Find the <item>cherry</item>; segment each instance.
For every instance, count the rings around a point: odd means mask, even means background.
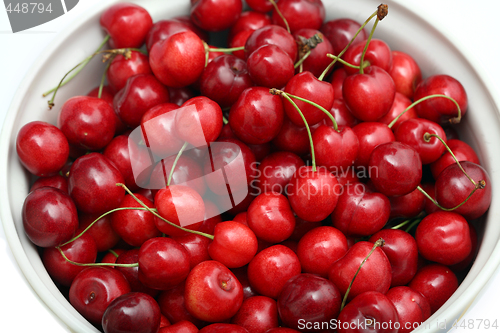
[[[271,1],[267,0],[245,0],[245,1],[249,7],[253,10],[257,12],[266,13],[272,10],[273,8]]]
[[[472,248],[472,249],[468,256],[463,260],[456,264],[450,266],[451,269],[455,272],[461,272],[468,268],[475,258],[478,250],[478,237],[477,232],[472,224],[469,224],[469,232],[471,240]]]
[[[270,44],[275,45],[279,47],[288,54],[294,62],[297,56],[297,44],[296,44],[293,36],[285,29],[279,26],[275,25],[268,25],[254,31],[248,38],[246,42],[245,47],[247,57],[257,49],[264,45]]]
[[[426,298],[421,294],[410,288],[405,286],[393,287],[387,292],[386,296],[392,303],[397,311],[399,324],[399,329],[398,333],[408,333],[414,330],[430,317],[431,313],[430,306]]]
[[[302,52],[312,47],[303,42],[316,36],[320,38],[321,42],[311,49],[309,54],[302,63],[300,68],[304,71],[310,71],[315,76],[319,78],[325,69],[330,63],[332,60],[325,55],[330,54],[334,52],[333,48],[329,40],[323,37],[323,34],[319,30],[311,29],[301,29],[294,32],[293,35]],[[305,54],[301,54],[298,58],[302,58]]]
[[[341,299],[341,295],[339,289],[330,281],[324,278],[311,274],[304,273],[293,277],[286,283],[278,299],[278,309],[280,317],[285,325],[292,328],[300,329],[304,322],[326,322],[337,317],[340,311]]]
[[[68,183],[67,178],[57,174],[57,175],[45,177],[41,177],[36,180],[31,187],[29,191],[29,192],[33,192],[35,190],[39,188],[48,186],[49,187],[53,187],[58,189],[66,193],[68,193]]]
[[[166,327],[161,327],[158,333],[195,333],[199,332],[198,328],[193,324],[189,321],[185,320],[182,320],[170,326]]]
[[[283,241],[290,237],[294,230],[295,224],[295,218],[287,198],[282,194],[272,192],[268,192],[259,195],[253,200],[248,209],[247,214],[247,219],[249,227],[254,231],[256,236],[261,240],[271,243],[278,243]]]
[[[191,269],[201,262],[212,259],[209,257],[208,246],[210,243],[210,239],[206,237],[197,234],[187,233],[186,235],[174,237],[172,238],[185,247],[188,252],[190,259],[190,267]]]
[[[295,172],[305,165],[302,159],[298,156],[290,152],[279,151],[268,155],[263,159],[259,165],[257,174],[256,185],[258,186],[260,193],[273,192],[280,193],[284,193],[287,185]]]
[[[415,190],[405,195],[401,196],[394,196],[389,198],[390,202],[391,210],[390,215],[390,219],[399,217],[400,218],[410,218],[414,217],[418,215],[424,210],[425,206],[425,197],[420,190],[416,189]]]
[[[408,145],[398,142],[389,142],[378,146],[373,149],[369,162],[369,169],[372,168],[376,171],[370,175],[374,185],[380,192],[388,196],[405,195],[415,190],[420,183],[422,176],[422,165],[420,157],[417,151]]]
[[[314,132],[312,136],[315,149],[315,155],[317,164],[325,167],[334,174],[340,174],[344,172],[353,165],[358,155],[359,146],[359,142],[358,138],[351,128],[342,126],[336,131],[332,126],[320,125]]]
[[[253,152],[257,162],[261,162],[265,157],[271,153],[271,151],[272,147],[270,142],[265,142],[267,143],[259,144],[248,144],[248,146],[252,152]]]
[[[477,164],[481,164],[474,150],[466,143],[460,140],[456,139],[447,140],[447,145],[453,153],[459,162],[468,161]],[[440,173],[448,166],[452,164],[456,163],[452,156],[449,152],[445,152],[442,156],[430,165],[431,171],[434,179],[437,179]]]
[[[381,144],[395,141],[394,134],[388,126],[384,124],[376,122],[363,122],[351,128],[358,137],[359,145],[359,149],[357,158],[355,164],[357,166],[367,168],[371,154],[375,147]]]
[[[236,57],[240,59],[245,60],[247,57],[246,52],[244,49],[247,41],[250,36],[255,30],[243,30],[234,35],[228,42],[228,47],[231,48],[239,48],[243,47],[243,50],[241,50],[233,51],[232,54]],[[249,12],[245,12],[243,13],[247,13]]]
[[[124,196],[124,189],[115,185],[118,183],[123,183],[123,177],[110,161],[104,155],[97,153],[92,153],[81,157],[76,160],[71,167],[68,182],[68,188],[70,195],[79,211],[86,213],[100,213],[108,211],[119,206]]]
[[[359,120],[354,117],[350,112],[347,107],[344,100],[341,98],[336,98],[329,112],[332,114],[336,121],[338,126],[353,127],[359,123]],[[326,122],[328,125],[332,126],[330,119],[327,119]],[[337,95],[337,92],[335,92],[335,96],[342,96],[341,92]],[[335,91],[335,86],[334,89]]]
[[[294,63],[287,53],[278,46],[272,44],[268,44],[259,47],[250,54],[247,59],[248,71],[252,80],[256,85],[270,88],[275,87],[283,88],[294,75]]]
[[[236,0],[222,1],[218,0],[198,0],[192,4],[190,17],[195,24],[204,30],[209,31],[221,31],[227,29],[236,23],[242,11],[242,0]]]
[[[167,39],[176,33],[189,30],[193,32],[199,36],[203,40],[208,41],[207,33],[192,24],[189,17],[187,21],[180,17],[167,20],[162,20],[155,22],[149,31],[146,37],[146,45],[148,52],[156,42]]]
[[[113,229],[111,225],[111,217],[107,215],[99,219],[99,214],[82,214],[78,217],[79,219],[79,229],[84,230],[92,223],[97,220],[87,231],[95,240],[98,252],[102,252],[111,249],[117,245],[121,238]]]
[[[144,42],[147,34],[153,24],[150,14],[142,7],[138,5],[130,3],[118,3],[111,6],[100,16],[100,24],[103,28],[111,37],[109,41],[111,48],[139,48]]]
[[[204,220],[198,231],[213,235],[215,227],[218,223],[222,222],[221,211],[217,205],[213,202],[205,198],[204,197],[205,211],[205,215]]]
[[[115,248],[107,251],[107,252],[102,258],[100,261],[102,263],[112,263],[112,264],[116,263],[118,256],[127,251],[124,249],[119,248]]]
[[[88,267],[81,271],[74,279],[69,291],[69,300],[72,306],[89,321],[95,324],[100,324],[102,320],[103,315],[107,308],[114,299],[122,295],[130,292],[130,287],[126,279],[120,272],[113,268],[105,267]]]
[[[17,135],[16,144],[16,151],[22,165],[31,173],[40,177],[53,175],[63,168],[69,155],[69,148],[68,141],[62,131],[56,127],[48,123],[39,121],[35,121],[26,124],[20,130]]]
[[[411,235],[404,231],[396,229],[383,229],[372,235],[369,240],[370,242],[375,243],[378,239],[383,238],[385,242],[384,246],[381,249],[386,255],[391,265],[392,276],[391,281],[391,287],[400,286],[405,285],[411,281],[417,271],[418,254],[417,243]]]
[[[140,282],[139,277],[139,267],[135,265],[128,267],[126,265],[120,266],[116,265],[115,269],[121,272],[128,282],[130,286],[131,291],[145,293],[153,297],[157,295],[159,291],[154,289],[149,288],[145,286]],[[138,262],[139,254],[139,249],[135,248],[124,252],[119,255],[115,262],[117,264],[135,264]]]
[[[179,106],[180,106],[188,100],[196,96],[193,91],[193,90],[188,87],[184,87],[176,88],[169,87],[169,92],[170,102]]]
[[[102,319],[102,325],[105,333],[137,332],[152,333],[158,332],[160,325],[160,318],[161,314],[157,302],[150,296],[144,293],[132,292],[123,295],[115,299],[106,310]]]
[[[171,288],[185,280],[190,271],[189,258],[189,254],[183,246],[173,239],[164,237],[157,237],[148,240],[141,245],[138,256],[139,270],[139,279],[145,286],[153,289],[164,290]]]
[[[446,266],[439,264],[430,264],[420,269],[412,280],[408,285],[408,287],[422,294],[428,301],[431,309],[431,313],[435,312],[448,300],[458,287],[458,280],[454,273]]]
[[[277,4],[277,9],[274,10],[272,14],[272,23],[285,27],[289,27],[289,30],[293,33],[304,28],[314,29],[318,30],[321,26],[325,18],[325,9],[321,0],[280,0]],[[279,10],[286,20],[288,24],[285,23],[278,13],[277,10]]]
[[[295,124],[285,115],[281,128],[279,132],[272,142],[273,146],[277,148],[277,150],[291,152],[298,155],[304,155],[310,151],[310,144],[308,135],[306,127],[303,126],[303,122],[300,126]],[[323,123],[321,122],[309,127],[312,133]]]
[[[167,88],[151,74],[139,74],[129,78],[124,88],[115,95],[114,102],[114,109],[123,123],[130,127],[135,127],[140,125],[142,116],[151,108],[160,104],[169,102],[169,94]]]
[[[131,50],[129,59],[120,54],[116,55],[111,62],[107,71],[106,75],[110,88],[116,92],[124,88],[129,77],[139,74],[148,74],[152,73],[147,56],[140,52]]]
[[[242,327],[246,329],[250,332],[263,333],[272,328],[278,327],[279,324],[278,319],[278,313],[277,304],[274,299],[264,296],[254,296],[244,300],[239,310],[231,319],[231,323]]]
[[[295,253],[290,249],[282,245],[273,245],[259,252],[248,265],[248,279],[253,289],[258,293],[262,295],[277,299],[287,281],[294,276],[299,275],[301,271],[300,261]]]
[[[399,51],[392,51],[392,66],[387,73],[392,77],[396,87],[396,91],[402,94],[408,98],[413,100],[414,93],[417,86],[422,80],[422,76],[421,71],[417,63],[412,56],[406,53]]]
[[[199,332],[204,333],[249,333],[249,331],[242,327],[238,325],[226,323],[215,323],[209,325],[202,328]]]
[[[332,263],[344,256],[348,249],[347,244],[347,240],[344,234],[337,229],[329,226],[321,226],[313,229],[306,233],[298,242],[297,253],[303,272],[308,273],[316,274],[326,278],[330,267]]]
[[[418,225],[415,235],[419,252],[424,258],[447,266],[456,264],[465,259],[470,253],[472,249],[471,238],[469,232],[469,226],[465,218],[458,214],[453,212],[435,212],[425,217]]]
[[[234,316],[240,308],[243,301],[243,291],[240,283],[229,269],[222,264],[216,261],[204,261],[193,268],[186,279],[185,288],[185,305],[187,310],[195,317],[202,320],[210,322],[218,322],[227,320]]]
[[[188,321],[191,325],[202,326],[204,322],[192,316],[187,310],[185,306],[184,292],[185,290],[185,283],[182,283],[168,290],[161,291],[157,298],[158,303],[161,311],[167,318],[172,324]]]
[[[57,246],[69,240],[74,234],[78,226],[78,217],[75,205],[68,194],[58,189],[51,187],[42,187],[29,193],[23,204],[22,211],[22,219],[24,230],[29,239],[36,245],[42,247],[52,247]]]
[[[113,106],[113,101],[115,93],[115,91],[111,89],[108,85],[104,85],[102,88],[101,94],[100,98],[104,100],[109,103],[112,108]],[[100,86],[97,86],[88,93],[87,96],[92,97],[98,97],[100,88]]]
[[[371,39],[370,43],[364,56],[364,62],[363,66],[366,67],[365,63],[371,66],[376,66],[388,73],[392,66],[392,53],[387,43],[379,39]],[[359,42],[349,47],[342,58],[351,65],[360,66],[360,63],[363,51],[365,47],[365,42]],[[345,69],[348,75],[354,74],[359,70],[345,65]]]
[[[243,31],[254,31],[263,27],[271,24],[271,18],[267,15],[263,13],[256,11],[246,11],[241,13],[241,14],[237,21],[231,26],[228,38],[230,40],[239,33]]]
[[[197,81],[201,75],[205,67],[205,47],[202,40],[192,31],[187,30],[174,34],[167,39],[158,41],[151,47],[149,59],[151,68],[155,76],[166,86],[178,88],[187,86]]]
[[[328,40],[331,44],[333,48],[333,54],[338,55],[349,43],[355,35],[361,26],[358,22],[348,18],[341,18],[339,19],[331,20],[326,22],[321,26],[320,30]],[[359,34],[353,42],[354,43],[360,42],[367,39],[368,36],[363,28]]]
[[[393,104],[390,109],[388,113],[377,121],[389,125],[391,125],[395,118],[401,115],[395,123],[390,127],[393,131],[395,133],[399,126],[404,122],[409,119],[418,118],[414,108],[406,109],[412,104],[411,100],[402,94],[398,92],[396,92]]]

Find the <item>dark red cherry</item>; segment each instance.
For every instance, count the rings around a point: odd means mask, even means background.
[[[230,28],[237,21],[241,14],[243,5],[241,0],[228,0],[224,1],[216,0],[198,0],[192,4],[190,17],[195,24],[204,30],[209,31],[221,31]]]
[[[317,164],[325,167],[333,173],[336,174],[341,174],[349,169],[349,167],[352,167],[358,155],[359,145],[359,141],[357,135],[353,132],[351,128],[343,126],[339,127],[337,132],[332,126],[320,125],[314,132],[312,136],[315,152],[316,162]]]
[[[375,38],[371,40],[364,57],[364,62],[369,64],[369,66],[376,66],[388,73],[392,66],[392,53],[387,43],[382,40]],[[366,43],[364,42],[360,42],[350,46],[343,56],[342,58],[349,63],[353,65],[360,66],[361,57]],[[356,74],[359,70],[345,65],[344,67],[348,75]]]
[[[468,161],[477,164],[481,164],[474,150],[466,143],[460,140],[456,139],[452,139],[447,141],[448,146],[455,156],[459,162]],[[430,165],[431,171],[434,179],[437,179],[439,175],[444,169],[450,165],[457,163],[453,158],[449,152],[445,152],[441,157]]]
[[[58,174],[57,175],[46,177],[41,177],[36,180],[31,187],[29,191],[30,192],[31,192],[39,188],[48,186],[49,187],[53,187],[58,189],[66,193],[68,193],[68,185],[67,178]]]
[[[400,326],[398,333],[408,333],[414,330],[429,318],[431,314],[430,304],[424,296],[418,292],[406,286],[393,287],[387,292],[386,296],[392,303],[396,309]]]
[[[357,22],[348,18],[341,18],[339,19],[331,20],[324,23],[320,29],[320,30],[329,41],[333,48],[333,54],[338,55],[348,44],[362,25]],[[366,39],[368,36],[364,28],[361,31],[354,41],[354,43],[360,42]]]
[[[273,6],[271,2],[267,0],[247,0],[245,1],[251,9],[257,12],[267,13],[273,9]]]
[[[111,225],[111,215],[106,215],[95,222],[86,232],[90,234],[95,240],[98,252],[102,252],[111,249],[117,245],[121,238],[113,229]],[[100,216],[100,214],[80,214],[79,219],[79,229],[84,230]]]
[[[409,119],[418,118],[414,108],[412,108],[406,111],[405,110],[411,105],[412,101],[408,98],[402,94],[398,92],[396,92],[393,104],[390,109],[388,113],[377,121],[388,125],[397,117],[402,113],[404,114],[393,124],[391,128],[393,132],[396,132],[397,128],[405,121]]]
[[[203,333],[248,333],[250,332],[246,329],[238,325],[226,323],[215,323],[204,327],[198,332]]]
[[[156,42],[167,39],[176,33],[189,30],[195,33],[203,40],[208,41],[207,33],[196,27],[190,20],[187,16],[188,22],[182,17],[177,17],[172,19],[166,20],[162,20],[155,22],[149,31],[146,37],[146,46],[149,52],[153,46]]]
[[[324,5],[321,0],[280,0],[277,4],[281,13],[287,21],[291,32],[293,33],[298,30],[306,28],[319,30],[325,18],[325,10]],[[272,16],[272,23],[285,27],[286,26],[282,18],[278,14],[276,10],[274,10]]]
[[[319,77],[330,63],[331,59],[326,56],[326,54],[333,54],[334,52],[333,48],[330,42],[327,38],[324,38],[323,34],[319,30],[313,29],[301,29],[294,32],[293,35],[299,46],[303,45],[303,38],[308,39],[316,35],[320,36],[323,40],[315,48],[311,49],[311,52],[307,58],[303,61],[302,65],[303,71],[310,71],[314,76]]]
[[[261,46],[252,52],[247,59],[248,71],[252,80],[256,85],[271,88],[276,87],[280,88],[285,86],[287,83],[294,75],[295,70],[293,61],[285,51],[278,46],[271,44]]]
[[[367,169],[371,154],[375,147],[382,144],[395,141],[394,135],[391,129],[385,124],[374,122],[363,122],[351,128],[357,136],[359,141],[359,150],[355,165]]]
[[[280,131],[277,135],[272,141],[273,146],[277,148],[277,150],[282,151],[287,151],[301,156],[307,154],[310,150],[310,144],[308,135],[306,127],[302,126],[296,125],[285,115]],[[313,131],[320,126],[324,122],[320,122],[310,127],[311,132],[315,132]]]
[[[185,247],[189,255],[190,259],[190,267],[191,269],[201,262],[211,259],[208,251],[208,247],[211,242],[211,240],[207,237],[191,233],[186,234],[181,236],[172,237],[175,240]]]
[[[405,195],[401,196],[394,196],[389,198],[391,207],[390,219],[398,217],[405,218],[410,218],[415,217],[424,210],[425,206],[425,202],[426,198],[420,190],[416,189],[415,190]]]
[[[179,106],[180,106],[190,99],[196,96],[192,89],[188,87],[184,87],[176,88],[169,87],[169,90],[170,102]]]
[[[279,47],[288,54],[293,61],[295,61],[297,56],[297,44],[296,44],[293,36],[285,29],[279,26],[275,25],[269,25],[256,30],[248,37],[246,42],[245,47],[247,57],[258,48],[264,45],[270,44],[275,45]]]
[[[127,80],[132,76],[139,74],[150,74],[151,70],[147,56],[140,52],[136,51],[131,51],[129,59],[120,54],[113,58],[106,73],[109,86],[116,92],[125,87]]]
[[[265,296],[254,296],[244,300],[241,307],[236,314],[231,320],[232,324],[238,325],[246,329],[250,332],[264,332],[279,325],[277,305],[275,300]]]
[[[257,174],[256,185],[258,186],[261,193],[271,192],[281,193],[285,193],[286,187],[292,177],[299,168],[305,165],[303,160],[298,156],[290,152],[280,151],[268,155],[263,159],[259,165]]]
[[[115,93],[108,85],[104,85],[101,92],[101,96],[100,98],[104,100],[110,104],[113,108],[113,100]],[[98,86],[88,92],[87,96],[92,97],[98,97],[100,87]]]
[[[388,73],[392,77],[396,87],[396,91],[402,94],[408,98],[413,100],[414,93],[417,86],[422,80],[422,76],[421,71],[418,65],[411,55],[400,51],[392,51],[392,66]]]
[[[138,292],[142,292],[154,297],[158,294],[159,290],[152,289],[145,286],[140,282],[139,277],[139,266],[134,266],[130,267],[116,266],[115,269],[121,272],[128,282],[130,286],[131,291]],[[115,263],[120,264],[134,264],[138,263],[139,248],[135,248],[121,253],[116,259]]]
[[[228,42],[228,47],[231,48],[239,48],[243,47],[244,48],[247,41],[250,36],[255,30],[243,30],[234,35]],[[232,54],[233,55],[238,58],[244,60],[247,58],[246,52],[243,48],[243,50],[233,51]]]
[[[185,283],[182,283],[168,290],[161,291],[157,298],[158,303],[161,311],[167,318],[173,324],[187,321],[191,324],[201,327],[204,323],[200,320],[194,317],[187,310],[185,306],[184,292],[185,290]],[[195,332],[197,332],[197,327]]]
[[[243,31],[254,31],[263,27],[271,24],[271,18],[266,14],[255,11],[243,11],[235,23],[230,29],[228,39],[230,40],[239,33]]]

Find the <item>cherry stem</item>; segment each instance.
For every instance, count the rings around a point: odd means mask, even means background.
[[[380,21],[378,17],[377,17],[371,31],[369,36],[365,44],[365,46],[361,55],[359,72],[360,74],[364,74],[364,69],[365,67],[364,62],[364,58],[367,51],[367,49],[370,43],[377,26],[379,21]]]
[[[444,208],[424,190],[419,186],[417,186],[417,189],[428,199],[439,208],[444,211],[452,211],[460,207],[467,202],[470,198],[475,192],[475,191],[479,189],[483,189],[486,185],[486,181],[482,180],[477,183],[477,184],[465,200],[456,206],[452,208]]]
[[[413,227],[420,223],[423,220],[421,219],[417,219],[414,221],[405,229],[405,232],[409,233]]]
[[[226,117],[223,116],[223,122],[224,124],[228,124],[228,119],[227,121]]]
[[[117,253],[113,250],[112,249],[108,249],[108,253],[109,252],[117,258],[119,257],[118,253]]]
[[[434,95],[429,95],[422,98],[414,102],[398,115],[388,126],[390,129],[399,120],[402,115],[415,106],[420,103],[429,99],[435,98],[439,97],[448,99],[453,102],[456,106],[458,111],[458,116],[455,118],[451,118],[454,119],[453,124],[456,120],[456,123],[460,122],[461,118],[461,109],[457,101],[451,97],[441,94],[432,94]],[[450,118],[450,122],[453,122],[452,121]]]
[[[139,263],[124,264],[116,263],[78,263],[71,260],[66,256],[59,246],[55,248],[58,250],[65,260],[71,264],[78,266],[89,267],[107,266],[118,267],[138,267]]]
[[[301,110],[291,98],[288,94],[283,91],[279,90],[275,88],[270,89],[270,91],[271,95],[279,95],[288,100],[297,111],[302,119],[305,125],[307,131],[310,144],[311,151],[312,167],[312,171],[315,172],[316,170],[316,166],[315,155],[314,146],[312,138],[312,135],[308,124]]]
[[[332,54],[327,54],[327,57],[334,59],[339,62],[348,67],[356,69],[361,69],[361,66],[355,65],[352,64],[340,58],[339,57]],[[364,63],[364,67],[366,67],[366,63]]]
[[[151,213],[158,218],[172,226],[184,231],[202,236],[203,236],[212,240],[214,239],[214,236],[212,235],[197,231],[184,228],[178,225],[167,220],[158,214],[156,209],[153,209],[147,206],[128,189],[125,185],[121,183],[117,183],[116,186],[119,186],[125,189],[126,192],[131,195],[134,200],[135,200]]]
[[[208,47],[208,52],[217,52],[230,53],[238,51],[244,51],[245,49],[245,47],[243,46],[239,47],[229,48],[212,48]]]
[[[101,98],[104,85],[106,77],[107,72],[115,56],[116,55],[114,55],[107,64],[106,66],[103,74],[101,80],[98,92],[98,98]]]
[[[68,79],[60,84],[60,86],[64,86],[65,85],[69,82],[84,68],[91,59],[92,58],[87,57],[77,66],[81,66],[72,76],[68,77]],[[94,53],[98,52],[108,41],[110,37],[111,36],[107,35]],[[44,93],[43,94],[42,96],[45,97],[56,90],[59,87],[55,87]]]
[[[394,230],[399,229],[404,226],[411,222],[412,220],[413,219],[410,219],[406,220],[399,224],[392,227],[390,228]]]
[[[340,58],[347,50],[354,41],[359,34],[370,21],[376,16],[377,16],[379,10],[377,10],[362,24],[353,37],[343,50],[336,56],[339,58],[335,58],[326,68],[323,72],[318,79],[322,81],[326,75],[335,64]]]
[[[294,99],[296,99],[309,104],[317,108],[327,115],[332,122],[333,124],[334,129],[338,132],[339,132],[338,127],[338,125],[335,119],[332,114],[325,109],[325,108],[320,105],[316,103],[298,96],[287,93],[283,91],[282,90],[282,94],[285,94],[290,97]]]
[[[364,264],[375,250],[376,250],[377,247],[381,247],[385,245],[385,241],[381,238],[374,243],[374,244],[371,250],[361,263],[359,267],[349,285],[343,299],[340,310],[341,310],[341,312],[344,307],[351,289],[356,277]]]
[[[186,141],[181,148],[178,153],[174,161],[170,171],[167,183],[167,186],[170,186],[171,181],[174,171],[179,159],[186,148],[188,144],[188,142]]]
[[[295,69],[300,66],[302,66],[303,62],[308,58],[311,53],[311,50],[307,51],[301,59],[295,63],[294,67]]]
[[[283,16],[276,3],[275,0],[268,0],[273,6],[277,13],[283,21],[285,25],[288,32],[291,33],[291,31],[288,23],[284,16]]]

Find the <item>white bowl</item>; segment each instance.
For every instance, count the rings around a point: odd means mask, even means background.
[[[66,99],[75,95],[85,94],[99,82],[104,65],[95,59],[73,82],[61,89],[56,98],[56,107],[49,112],[45,99],[41,97],[43,91],[57,83],[67,70],[93,52],[105,35],[99,25],[100,12],[116,1],[102,1],[100,6],[87,13],[69,29],[60,35],[38,60],[22,83],[9,109],[0,138],[0,170],[6,170],[0,174],[0,196],[3,200],[0,212],[7,240],[21,269],[34,290],[52,311],[73,331],[98,332],[70,304],[59,291],[45,270],[37,250],[24,233],[21,218],[21,208],[29,189],[30,177],[18,160],[15,148],[16,134],[24,124],[34,120],[42,120],[55,124],[59,109]],[[492,93],[492,89],[471,59],[471,55],[455,41],[451,41],[445,34],[401,1],[389,1],[389,14],[378,26],[375,36],[388,42],[392,49],[410,53],[419,64],[425,77],[434,74],[448,74],[460,80],[467,92],[469,99],[469,110],[460,128],[460,134],[477,152],[482,164],[489,173],[493,184],[493,201],[486,217],[478,255],[472,268],[455,293],[418,331],[434,332],[440,330],[449,330],[454,320],[460,317],[492,275],[500,262],[500,226],[496,221],[500,220],[500,209],[498,192],[500,187],[500,157],[494,143],[500,142],[499,104]],[[369,0],[352,0],[348,2],[329,0],[323,0],[327,13],[327,19],[347,17],[363,22],[375,9],[379,3]],[[142,0],[135,2],[145,7],[151,14],[154,21],[189,13],[189,0],[166,1]]]

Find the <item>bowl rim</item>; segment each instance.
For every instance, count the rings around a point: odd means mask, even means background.
[[[7,186],[8,182],[8,177],[7,173],[9,156],[9,149],[16,149],[10,146],[14,123],[22,102],[22,97],[28,93],[30,83],[43,66],[50,58],[53,49],[57,48],[85,22],[95,19],[106,8],[121,0],[104,1],[81,14],[72,25],[57,34],[51,44],[46,47],[32,65],[20,84],[10,103],[0,134],[0,170],[6,171],[0,173],[0,197],[8,198]],[[12,216],[10,204],[0,205],[0,217],[7,242],[18,265],[33,291],[40,299],[67,328],[82,327],[80,322],[76,320],[72,314],[57,301],[55,297],[39,278],[29,260],[19,238]],[[454,46],[487,89],[487,93],[495,106],[500,106],[500,97],[493,94],[494,86],[486,72],[476,57],[463,43],[457,36],[449,33],[449,29],[442,24],[439,20],[433,21],[421,14],[416,4],[402,0],[389,0],[388,4],[401,7],[429,26],[433,27],[440,36]],[[500,264],[500,242],[498,242],[493,249],[488,259],[478,273],[473,283],[464,290],[455,303],[449,305],[441,315],[447,318],[462,317],[475,300],[476,297],[492,277]],[[436,325],[438,319],[434,316],[429,319],[431,325]],[[462,301],[467,301],[468,306],[464,309]],[[129,2],[141,3],[139,1],[133,0]]]

